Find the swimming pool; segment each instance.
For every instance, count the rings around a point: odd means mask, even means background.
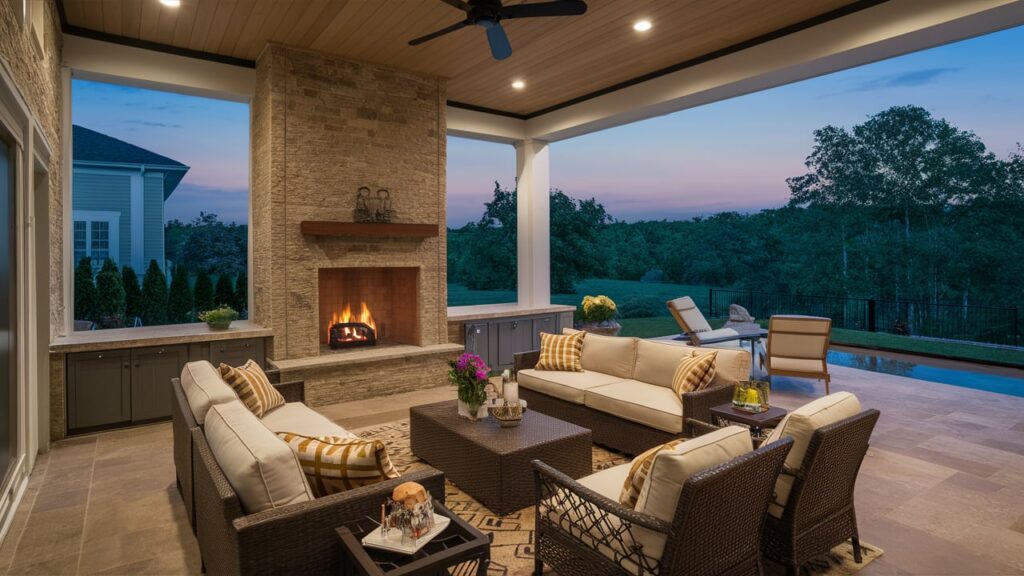
[[[912,361],[867,353],[830,350],[828,356],[829,363],[843,366],[901,376],[1010,395],[1024,397],[1024,379],[996,374],[964,370],[921,363],[927,362],[928,358]]]

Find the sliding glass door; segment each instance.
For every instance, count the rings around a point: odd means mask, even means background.
[[[0,486],[5,486],[16,452],[17,401],[16,358],[15,342],[16,292],[15,264],[16,260],[15,244],[16,218],[15,205],[15,149],[0,137]]]

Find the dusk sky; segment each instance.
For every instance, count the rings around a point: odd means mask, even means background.
[[[552,144],[551,149],[551,185],[576,198],[596,197],[614,218],[629,221],[648,219],[683,219],[728,210],[748,212],[783,205],[790,196],[784,179],[805,173],[803,162],[811,150],[813,130],[829,124],[850,127],[893,105],[918,104],[962,129],[974,131],[994,154],[1004,159],[1024,138],[1024,73],[1024,28],[1018,28],[892,59]],[[514,186],[515,156],[512,146],[451,137],[448,141],[448,225],[456,227],[479,218],[497,180],[507,187]]]
[[[804,173],[803,161],[812,148],[812,131],[828,124],[850,127],[893,105],[917,104],[963,129],[973,130],[994,153],[1005,158],[1024,137],[1024,108],[1019,101],[1024,88],[1024,28],[1018,28],[804,81],[553,144],[551,151],[551,184],[576,198],[596,197],[616,219],[631,221],[646,219],[678,219],[730,210],[749,212],[786,203],[789,194],[784,179]],[[247,220],[249,149],[249,107],[245,104],[75,79],[72,89],[73,122],[181,161],[192,168],[166,204],[167,219],[191,220],[200,210],[216,213],[226,222]],[[479,218],[497,180],[507,187],[514,186],[515,156],[512,146],[452,137],[448,139],[448,224],[456,227]]]
[[[188,221],[199,215],[200,211],[216,213],[222,221],[246,223],[248,214],[249,163],[249,108],[248,104],[76,79],[72,86],[72,118],[75,123],[163,155],[190,166],[190,170],[165,204],[165,218]]]

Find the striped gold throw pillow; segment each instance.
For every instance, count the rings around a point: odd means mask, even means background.
[[[624,482],[619,498],[620,503],[631,508],[635,508],[642,489],[651,469],[655,456],[662,451],[673,450],[685,440],[679,439],[651,448],[633,459],[630,470]]]
[[[534,368],[538,370],[559,371],[569,371],[578,372],[582,371],[581,362],[581,356],[583,345],[583,339],[587,333],[582,331],[577,333],[568,335],[559,335],[541,332],[540,337],[541,348],[539,361]]]
[[[222,379],[233,389],[248,409],[259,418],[275,408],[285,404],[284,398],[271,383],[261,367],[254,360],[250,360],[240,367],[231,367],[221,362],[219,369]]]
[[[699,354],[689,357],[682,358],[677,366],[672,382],[672,387],[678,397],[687,392],[699,391],[709,386],[716,374],[716,362],[717,351],[706,354]]]
[[[380,441],[353,437],[325,436],[309,437],[287,432],[280,432],[276,435],[288,444],[296,455],[316,497],[320,497],[375,483],[400,476],[398,472],[391,462],[385,445]]]

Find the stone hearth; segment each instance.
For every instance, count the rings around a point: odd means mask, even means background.
[[[447,341],[445,225],[445,83],[441,80],[272,44],[257,60],[257,87],[252,107],[252,148],[253,320],[274,330],[274,342],[268,353],[271,363],[282,370],[282,380],[301,379],[307,382],[307,399],[313,406],[439,385],[445,381],[446,361],[462,349]],[[358,190],[362,186],[389,189],[396,223],[436,225],[438,236],[421,237],[322,236],[302,234],[302,221],[353,222]],[[353,307],[365,302],[383,328],[382,345],[333,351],[326,347],[325,318],[355,290]]]

